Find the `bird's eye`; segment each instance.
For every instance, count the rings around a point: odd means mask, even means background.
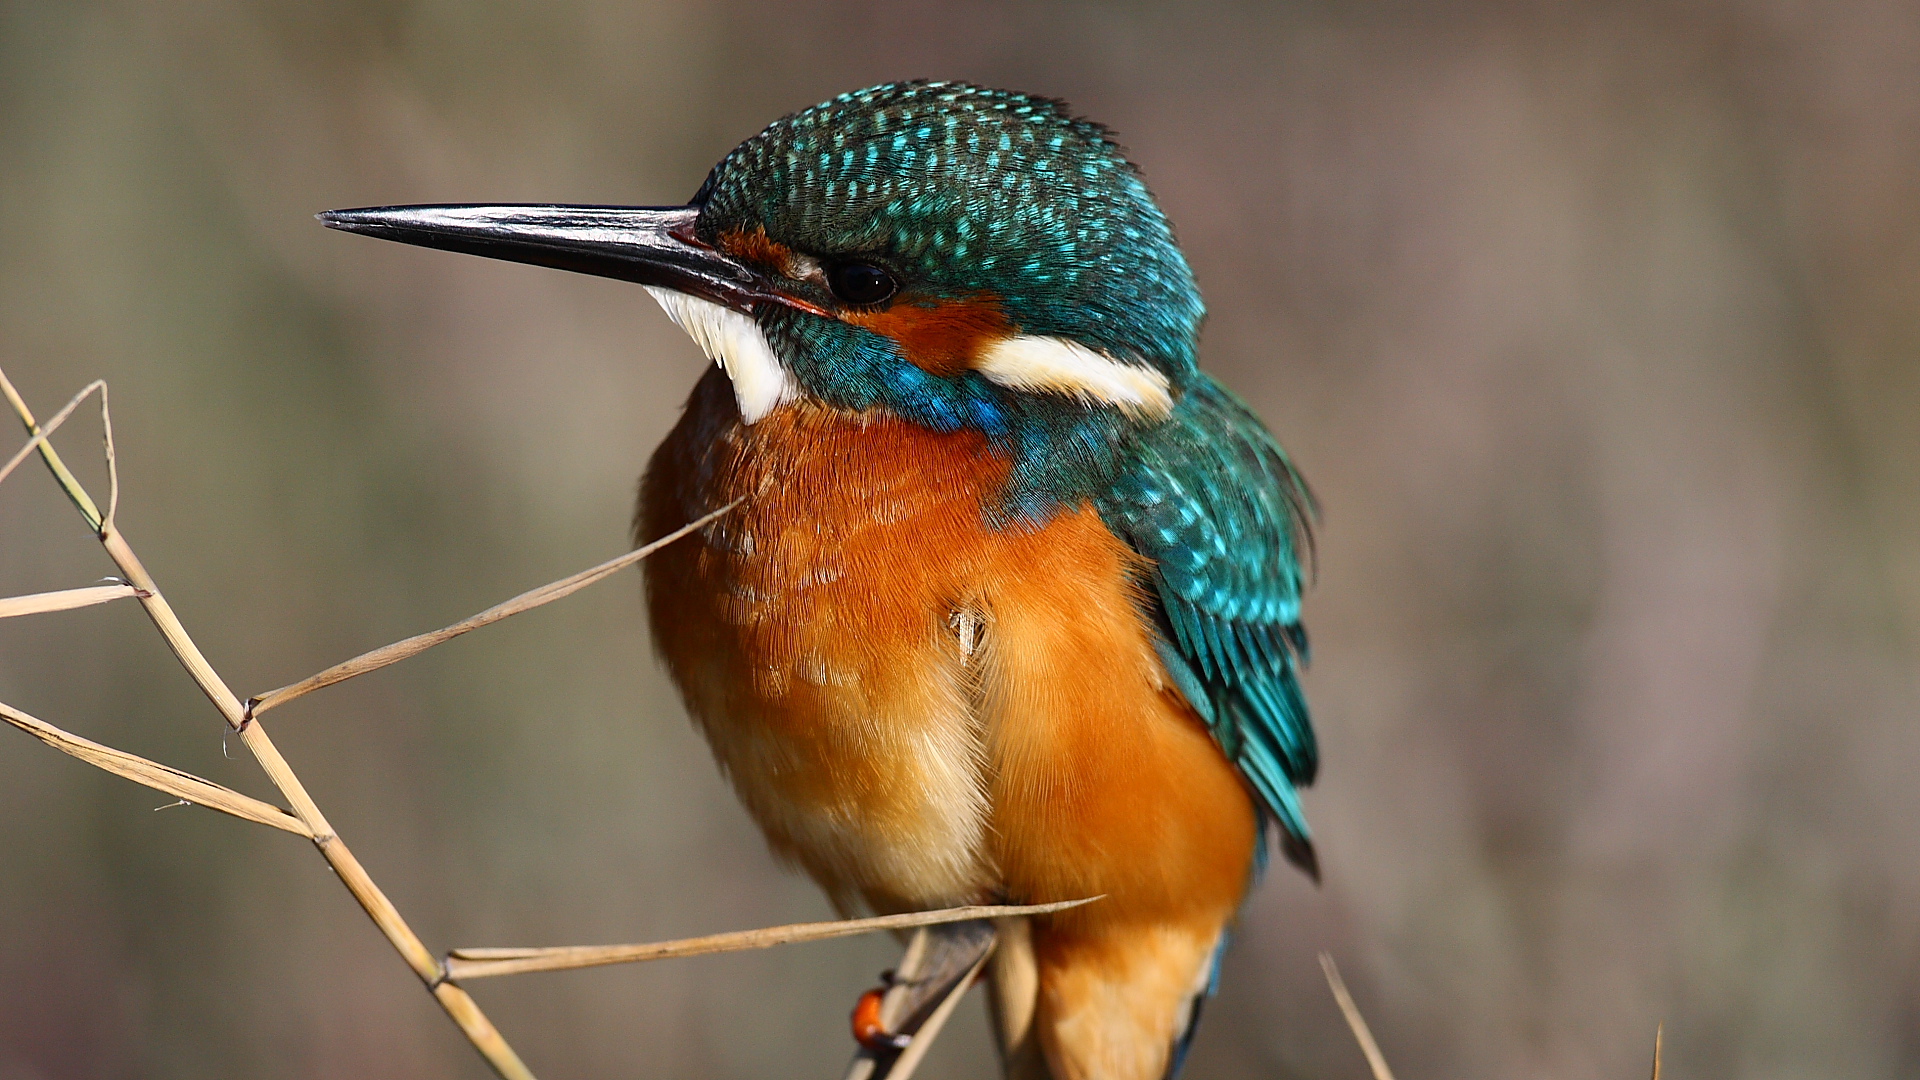
[[[874,264],[854,261],[834,264],[826,271],[826,281],[834,296],[845,303],[860,305],[877,304],[892,296],[897,290],[897,283],[888,271]]]

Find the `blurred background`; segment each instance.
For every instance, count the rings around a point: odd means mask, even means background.
[[[127,533],[213,661],[242,693],[263,691],[390,639],[437,626],[623,550],[634,480],[703,362],[636,287],[329,234],[310,215],[326,208],[419,201],[683,202],[720,154],[773,118],[856,86],[914,76],[963,78],[1059,96],[1116,129],[1175,221],[1211,307],[1202,359],[1279,431],[1324,501],[1310,679],[1326,766],[1307,802],[1327,868],[1323,887],[1277,867],[1251,901],[1187,1074],[1197,1080],[1365,1075],[1313,958],[1334,953],[1402,1078],[1639,1078],[1664,1019],[1668,1077],[1920,1077],[1920,163],[1920,7],[1907,0],[1683,0],[1667,3],[1414,3],[294,2],[0,2],[0,362],[44,417],[94,376],[113,383]],[[652,660],[633,574],[273,714],[272,732],[356,852],[433,947],[649,940],[828,916],[815,890],[773,865]],[[0,730],[0,1078],[483,1077],[484,1069],[304,842],[167,800]],[[539,1073],[551,1077],[836,1077],[849,1052],[845,1011],[896,953],[886,938],[475,984],[476,995]],[[76,731],[264,796],[272,792],[130,603],[0,623],[0,699]],[[85,585],[112,569],[43,472],[30,463],[0,488],[0,595]],[[971,1004],[923,1076],[992,1076],[987,1028]],[[77,419],[57,441],[98,482],[96,422]]]

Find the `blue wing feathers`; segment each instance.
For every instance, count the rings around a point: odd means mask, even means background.
[[[1169,420],[1143,435],[1133,464],[1096,504],[1103,521],[1154,565],[1147,591],[1163,639],[1156,644],[1175,685],[1194,707],[1282,831],[1282,850],[1312,873],[1316,867],[1297,789],[1313,782],[1318,751],[1297,673],[1307,657],[1308,638],[1300,621],[1303,546],[1311,554],[1312,497],[1280,447],[1247,407],[1203,373],[1190,384]]]

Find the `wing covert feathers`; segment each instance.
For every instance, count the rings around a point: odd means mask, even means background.
[[[1169,674],[1283,830],[1282,847],[1290,859],[1317,876],[1317,866],[1296,788],[1312,783],[1319,758],[1308,709],[1299,681],[1299,668],[1307,659],[1307,637],[1299,619],[1303,581],[1300,552],[1311,547],[1312,496],[1276,441],[1245,405],[1203,373],[1188,389],[1168,421],[1143,436],[1137,462],[1096,505],[1109,527],[1154,564],[1147,592],[1163,641],[1155,643]]]

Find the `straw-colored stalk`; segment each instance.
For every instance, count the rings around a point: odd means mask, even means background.
[[[1393,1080],[1393,1075],[1368,1025],[1349,992],[1331,955],[1324,951],[1318,956],[1330,989],[1366,1059],[1374,1080]]]
[[[36,449],[55,478],[88,523],[180,663],[267,772],[270,779],[291,804],[294,817],[368,915],[497,1073],[508,1080],[532,1080],[533,1075],[465,991],[447,980],[441,966],[337,834],[262,726],[248,721],[240,700],[204,657],[148,572],[113,522],[119,487],[105,384],[97,382],[84,390],[55,418],[62,422],[89,393],[99,388],[102,399],[102,419],[111,488],[107,513],[103,514],[48,441],[51,430],[42,428],[9,380],[0,371],[0,389],[29,432],[30,440],[14,460]]]
[[[5,618],[67,610],[108,602],[116,599],[138,597],[140,593],[131,586],[123,584],[79,588],[0,599],[0,618]]]
[[[1393,1080],[1393,1076],[1368,1024],[1350,994],[1331,955],[1323,951],[1318,955],[1331,992],[1366,1059],[1374,1080]],[[1651,1080],[1661,1080],[1664,1021],[1656,1027],[1651,1074]]]
[[[32,735],[56,749],[102,769],[179,798],[187,803],[209,807],[241,818],[312,838],[307,825],[294,815],[281,808],[176,769],[77,736],[0,702],[0,719]]]
[[[460,635],[561,598],[605,578],[734,509],[732,503],[648,545],[516,597],[445,628],[376,649],[300,681],[243,702],[210,665],[114,522],[119,486],[106,383],[97,381],[84,388],[43,427],[0,369],[0,391],[27,429],[29,440],[0,467],[0,481],[36,451],[124,576],[112,584],[0,599],[0,619],[70,609],[126,598],[137,598],[169,648],[292,806],[286,810],[157,762],[87,740],[0,702],[0,719],[68,755],[187,802],[310,838],[364,911],[495,1072],[507,1080],[531,1080],[533,1075],[457,980],[534,971],[546,971],[741,950],[972,919],[1044,914],[1090,900],[1038,906],[986,906],[769,928],[652,944],[541,949],[463,949],[440,961],[426,947],[338,835],[259,722],[258,715],[279,704],[407,658]],[[104,514],[50,444],[49,437],[97,390],[110,490]],[[965,980],[942,1006],[937,1018],[943,1022],[967,984]],[[914,1043],[921,1055],[940,1025],[933,1022]]]
[[[446,967],[453,978],[468,979],[534,972],[563,970],[746,950],[963,921],[1049,914],[1091,902],[1096,898],[1022,906],[979,905],[838,921],[805,923],[646,944],[533,948],[463,948],[450,951]]]
[[[563,598],[645,558],[669,544],[701,528],[740,505],[738,499],[654,541],[588,569],[524,593],[446,627],[404,639],[360,655],[290,685],[258,695],[247,702],[248,717],[256,717],[270,709],[323,688],[417,655],[446,641],[520,613]]]

